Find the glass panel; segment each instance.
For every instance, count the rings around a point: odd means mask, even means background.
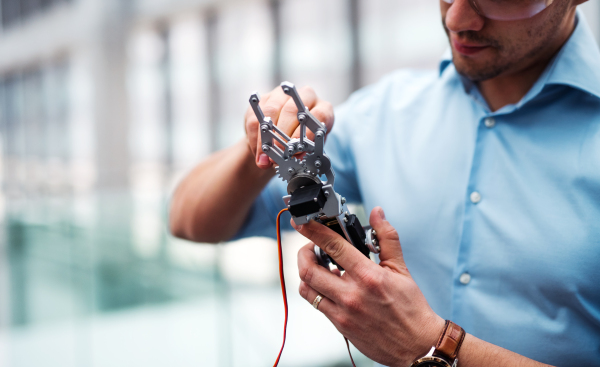
[[[422,0],[418,1],[404,0],[370,0],[361,2],[361,55],[364,67],[363,76],[367,84],[375,82],[386,74],[403,67],[420,68],[437,68],[441,56],[448,45],[446,37],[440,21],[439,0]]]
[[[307,85],[312,86],[320,97],[334,104],[338,104],[344,101],[351,92],[350,70],[351,66],[351,49],[350,26],[348,1],[342,0],[284,0],[281,7],[283,76],[300,87]],[[313,9],[320,9],[316,13]]]
[[[217,145],[219,149],[230,146],[244,136],[243,119],[245,112],[249,105],[248,100],[250,94],[255,90],[265,93],[274,88],[271,75],[274,46],[270,10],[267,1],[253,1],[233,4],[222,8],[217,14],[217,21],[214,38],[217,46],[215,58],[217,82],[219,86],[218,95],[219,105],[211,108],[217,108],[219,119],[218,124]]]

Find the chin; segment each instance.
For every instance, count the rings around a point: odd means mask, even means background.
[[[502,74],[506,69],[499,66],[482,65],[477,65],[474,63],[465,62],[464,60],[458,60],[454,56],[453,62],[458,73],[469,80],[473,82],[479,82],[494,78]]]

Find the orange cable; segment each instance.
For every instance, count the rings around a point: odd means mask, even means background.
[[[285,344],[286,340],[288,317],[288,308],[287,295],[285,283],[283,267],[282,246],[281,241],[280,218],[282,214],[288,210],[287,208],[280,211],[277,217],[276,223],[277,233],[278,254],[279,260],[279,268],[280,280],[284,304],[285,316],[284,326],[283,341],[280,351],[275,362],[274,367],[278,366]],[[351,353],[348,339],[344,337],[348,350],[349,354],[353,367],[356,367]]]
[[[277,217],[276,225],[277,229],[278,257],[279,255],[279,268],[280,280],[283,298],[284,303],[285,315],[283,341],[280,351],[275,362],[274,367],[278,366],[286,341],[287,326],[288,320],[288,309],[287,294],[285,284],[284,274],[283,269],[282,246],[281,242],[280,219],[281,215],[288,210],[287,208],[280,211]]]

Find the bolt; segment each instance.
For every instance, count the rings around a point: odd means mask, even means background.
[[[315,163],[315,167],[320,168],[322,164],[320,160],[317,160]]]
[[[301,122],[305,120],[306,118],[306,117],[304,114],[300,114],[298,117],[299,121]]]
[[[271,149],[270,148],[269,146],[265,144],[265,145],[262,146],[262,148],[263,152],[267,152]]]
[[[326,196],[324,197],[328,197],[330,195],[329,192],[330,191],[325,191],[324,195]]]
[[[299,144],[298,146],[298,150],[300,151],[304,151],[305,147],[303,144]]]
[[[259,102],[258,101],[258,99],[254,97],[253,99],[252,97],[252,102],[255,103]]]
[[[377,234],[375,230],[373,228],[372,230],[372,236],[376,236]]]
[[[264,132],[268,131],[269,128],[268,125],[264,124],[261,126],[261,130]]]
[[[288,170],[288,173],[293,174],[295,172],[293,168],[290,167]]]
[[[343,204],[347,203],[346,202],[346,198],[344,197],[342,197],[341,202]]]
[[[376,238],[372,238],[372,244],[375,246],[379,245],[378,244],[378,242]]]
[[[320,138],[323,137],[323,133],[322,131],[318,131],[316,134],[316,136]]]
[[[378,253],[382,251],[381,250],[380,246],[376,246],[376,249]]]

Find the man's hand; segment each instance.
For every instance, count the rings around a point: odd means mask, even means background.
[[[315,243],[347,271],[343,274],[333,273],[318,265],[312,243],[299,250],[298,259],[300,276],[302,281],[299,289],[301,296],[311,304],[319,293],[324,297],[319,306],[319,310],[329,318],[337,329],[355,345],[360,351],[373,360],[388,366],[408,366],[418,357],[425,355],[431,347],[435,345],[444,325],[444,320],[434,313],[411,276],[405,264],[397,232],[385,218],[383,210],[378,207],[373,210],[370,217],[370,224],[376,230],[381,249],[379,265],[368,259],[343,238],[331,230],[313,221],[301,226],[292,225],[302,234]]]
[[[299,123],[297,119],[298,110],[293,100],[282,91],[281,87],[277,87],[270,93],[262,96],[260,106],[266,117],[270,117],[275,125],[292,138],[299,138],[300,134]],[[272,167],[272,162],[265,153],[263,153],[261,148],[262,144],[260,134],[260,124],[252,109],[248,108],[245,117],[245,128],[247,136],[248,144],[256,163],[259,168],[266,169]],[[300,97],[315,117],[326,125],[328,134],[331,130],[334,122],[334,111],[332,105],[328,102],[319,99],[313,89],[309,87],[304,87],[299,90]],[[311,131],[307,129],[307,138],[314,141],[314,135]]]

